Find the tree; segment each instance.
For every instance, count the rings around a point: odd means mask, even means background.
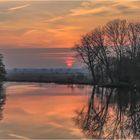
[[[75,47],[75,49],[78,53],[78,55],[82,60],[88,67],[91,72],[93,79],[93,83],[96,84],[102,79],[103,82],[107,74],[112,82],[114,82],[113,81],[110,70],[109,62],[108,57],[109,51],[105,45],[105,37],[104,30],[101,28],[97,28],[94,30],[82,37],[81,42],[80,44],[76,44]],[[98,77],[96,76],[97,74],[98,76]]]
[[[3,81],[6,80],[6,74],[5,65],[3,63],[3,57],[0,53],[0,83],[1,85]]]
[[[75,47],[75,51],[76,49],[78,55],[83,62],[87,65],[92,75],[94,85],[95,84],[105,83],[108,84],[123,84],[127,83],[127,84],[131,82],[132,85],[137,85],[140,81],[140,77],[138,81],[138,78],[140,75],[138,71],[140,71],[140,23],[137,23],[129,22],[125,20],[116,19],[107,23],[107,24],[102,27],[95,28],[94,30],[82,36],[80,43],[76,44]]]

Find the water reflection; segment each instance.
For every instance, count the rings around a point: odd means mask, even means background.
[[[88,99],[88,93],[92,90],[91,87],[87,86],[82,90],[73,85],[74,91],[66,85],[48,84],[42,83],[42,85],[35,83],[7,83],[4,85],[5,89],[5,95],[4,92],[0,94],[2,104],[0,108],[1,108],[1,117],[3,113],[3,119],[0,123],[0,139],[81,139],[85,137],[82,132],[76,127],[71,118],[75,115],[74,110],[81,107]],[[6,104],[4,104],[6,99]],[[6,98],[5,96],[6,93]]]
[[[93,88],[93,91],[91,97],[90,97],[88,105],[84,106],[80,111],[76,111],[76,116],[74,119],[75,123],[81,128],[86,137],[91,138],[111,138],[109,139],[115,138],[119,139],[126,138],[133,139],[140,138],[140,90],[136,89],[131,89],[121,88],[117,89],[101,88],[95,87],[97,88]]]
[[[4,91],[5,91],[1,86],[0,91],[0,120],[4,119],[3,118],[3,115],[4,105],[6,101],[6,95]]]

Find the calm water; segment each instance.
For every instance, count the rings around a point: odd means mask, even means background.
[[[92,138],[107,138],[111,139],[115,138],[124,139],[140,139],[140,90],[123,88],[119,89],[99,88],[98,87],[94,88],[90,86],[85,86],[48,84],[26,83],[6,83],[1,91],[0,96],[0,138],[3,139],[11,138],[16,139],[51,139],[49,138],[58,139],[74,139],[81,138],[79,139]]]
[[[119,89],[100,88],[96,87],[97,88],[94,88],[90,98],[88,104],[82,108],[80,109],[82,110],[77,111],[77,115],[75,118],[75,122],[79,127],[85,135],[86,137],[91,138],[96,138],[117,139],[140,139],[140,90],[136,89],[119,88]]]
[[[76,113],[74,112],[79,108],[83,106],[87,99],[88,95],[91,90],[91,88],[87,86],[77,86],[49,84],[25,83],[6,83],[3,90],[1,90],[0,99],[0,138],[3,139],[11,138],[15,139],[19,138],[20,139],[35,139],[39,138],[45,139],[54,138],[54,139],[58,138],[62,139],[63,138],[83,138],[85,137],[73,120]]]

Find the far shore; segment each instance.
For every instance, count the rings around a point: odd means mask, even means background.
[[[67,84],[82,85],[86,85],[95,86],[107,88],[131,88],[129,89],[133,88],[140,89],[140,86],[136,86],[123,83],[119,84],[103,84],[95,85],[90,81],[74,81],[76,82],[72,81],[54,81],[56,80],[48,81],[43,81],[29,80],[7,80],[4,82],[22,82],[20,83],[24,82],[28,82],[31,83],[29,82],[40,83],[48,83],[63,84]]]
[[[82,85],[93,85],[92,82],[88,82],[86,81],[87,82],[80,81],[82,82],[78,81],[80,82],[66,81],[43,81],[29,80],[7,80],[4,82],[29,82],[42,83],[49,83],[62,84],[69,84]]]

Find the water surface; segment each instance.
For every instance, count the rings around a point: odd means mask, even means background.
[[[73,118],[75,115],[75,109],[80,108],[87,99],[89,92],[92,89],[88,86],[65,85],[49,84],[27,83],[6,83],[3,90],[1,90],[0,111],[0,138],[3,139],[11,139],[9,138],[15,139],[19,138],[20,139],[48,139],[52,138],[54,139],[58,139],[84,138],[84,135],[78,127],[74,124]]]
[[[113,139],[140,139],[140,90],[131,88],[107,88],[95,87],[79,85],[67,85],[49,84],[27,83],[6,83],[0,93],[0,138],[3,139],[69,139],[79,139],[94,138],[102,139],[100,138]]]
[[[108,88],[94,87],[91,96],[87,105],[82,107],[77,111],[77,115],[75,118],[75,122],[79,127],[85,135],[85,136],[89,138],[108,139],[140,139],[140,89],[128,88]]]

